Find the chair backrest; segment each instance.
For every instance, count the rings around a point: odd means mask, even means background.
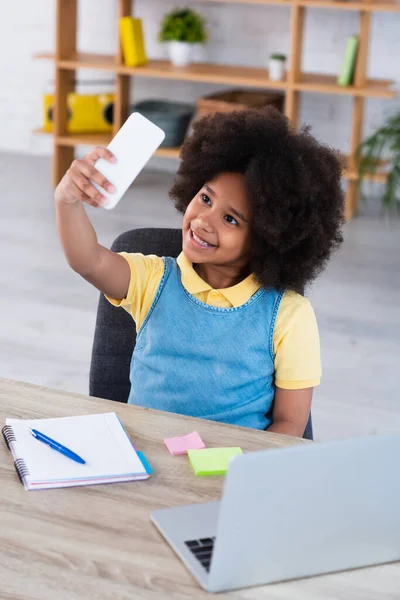
[[[101,294],[99,299],[90,370],[89,393],[93,396],[127,403],[130,390],[130,382],[129,378],[131,357],[136,343],[136,330],[134,321],[125,311],[114,307]],[[115,252],[128,252],[166,256],[177,257],[182,250],[182,233],[180,229],[145,228],[128,231],[120,235],[113,244],[111,249]],[[303,437],[307,439],[313,439],[311,415]]]

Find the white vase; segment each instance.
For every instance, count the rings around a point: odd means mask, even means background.
[[[280,81],[284,79],[285,70],[284,69],[285,65],[285,61],[278,59],[271,58],[269,61],[269,79],[272,81]]]
[[[169,57],[173,65],[179,67],[185,67],[192,63],[192,44],[185,42],[173,41],[168,43],[168,51]]]

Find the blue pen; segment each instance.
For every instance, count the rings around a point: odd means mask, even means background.
[[[39,441],[44,443],[48,445],[53,449],[57,451],[67,457],[81,464],[85,464],[87,462],[78,455],[64,446],[35,429],[29,429],[29,430],[33,437]]]

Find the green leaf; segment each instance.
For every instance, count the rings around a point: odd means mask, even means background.
[[[395,113],[387,118],[383,124],[370,136],[364,140],[357,149],[356,153],[356,157],[359,179],[359,186],[361,190],[366,175],[375,173],[382,169],[382,160],[386,161],[384,168],[388,175],[382,198],[382,204],[384,209],[390,211],[395,211],[400,215],[400,113]]]
[[[207,34],[204,19],[196,12],[188,8],[176,9],[165,15],[162,21],[159,36],[159,41],[163,42],[176,41],[191,43],[203,43],[207,41]]]

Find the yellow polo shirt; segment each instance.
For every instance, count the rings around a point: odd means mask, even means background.
[[[275,383],[278,387],[286,389],[302,389],[319,385],[321,374],[319,334],[314,312],[309,300],[294,292],[288,290],[283,296],[277,315],[274,333],[275,373]],[[107,299],[115,306],[121,306],[134,318],[138,332],[151,307],[164,272],[164,263],[161,257],[136,253],[121,253],[130,266],[131,276],[129,288],[126,299],[122,300]],[[188,292],[202,302],[214,306],[224,308],[243,306],[260,287],[252,274],[238,284],[229,288],[214,290],[211,286],[201,279],[183,253],[176,259],[181,272],[182,284]]]

